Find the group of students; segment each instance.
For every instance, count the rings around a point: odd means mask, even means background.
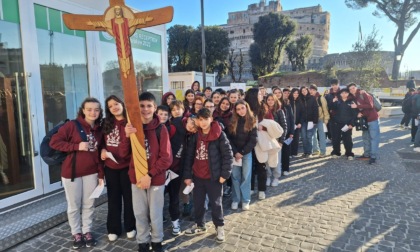
[[[105,100],[105,118],[99,101],[94,98],[86,98],[81,105],[77,119],[88,137],[86,142],[82,140],[75,123],[66,123],[51,139],[50,146],[54,149],[69,153],[62,165],[61,175],[68,205],[68,218],[73,238],[73,249],[95,246],[96,241],[92,234],[94,202],[89,196],[98,184],[107,183],[108,208],[107,227],[109,241],[115,241],[122,234],[123,226],[128,238],[136,238],[140,251],[162,251],[164,194],[169,194],[169,212],[172,223],[172,235],[180,235],[180,197],[188,210],[191,204],[189,197],[191,190],[195,225],[184,231],[185,235],[197,235],[207,231],[204,217],[207,207],[211,207],[211,216],[216,229],[216,241],[225,241],[222,203],[224,183],[232,188],[232,209],[237,210],[240,204],[243,211],[249,210],[252,193],[258,191],[259,200],[265,199],[267,186],[277,186],[281,175],[288,175],[290,159],[297,155],[299,135],[302,136],[304,156],[308,158],[316,154],[326,156],[324,124],[331,126],[333,144],[333,156],[340,156],[340,142],[342,138],[349,159],[354,156],[352,152],[351,132],[357,117],[367,117],[370,129],[372,121],[369,112],[372,108],[372,99],[364,92],[360,92],[353,83],[346,89],[338,90],[338,81],[333,83],[329,94],[325,97],[318,94],[316,85],[291,89],[274,87],[269,95],[263,87],[249,89],[245,94],[240,90],[229,91],[205,89],[201,92],[199,82],[194,82],[182,101],[177,100],[173,93],[165,93],[159,107],[152,93],[143,92],[139,97],[149,172],[138,180],[136,176],[129,137],[138,131],[127,120],[124,102],[113,94]],[[374,147],[365,145],[365,153],[374,163],[377,153]],[[255,188],[255,177],[257,177],[257,188]],[[346,125],[347,131],[342,130]],[[123,210],[123,222],[121,216]]]
[[[404,114],[399,126],[404,129],[410,129],[409,125],[411,120],[411,143],[414,143],[414,151],[420,152],[420,130],[419,126],[420,116],[420,87],[416,89],[416,85],[412,77],[411,80],[407,83],[408,91],[405,96],[402,102],[402,110]]]

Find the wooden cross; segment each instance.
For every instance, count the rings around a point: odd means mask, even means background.
[[[137,129],[137,133],[130,136],[137,183],[148,173],[148,167],[143,128],[140,111],[139,96],[137,88],[132,54],[130,41],[129,37],[138,29],[167,23],[172,21],[173,15],[173,8],[171,6],[144,12],[133,13],[131,9],[126,6],[124,0],[109,0],[110,5],[105,11],[103,15],[88,15],[66,14],[63,15],[64,22],[68,28],[73,30],[106,31],[115,38],[120,69],[123,90],[127,113],[128,121]]]

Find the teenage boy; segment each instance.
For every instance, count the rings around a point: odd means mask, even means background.
[[[136,239],[139,246],[138,252],[148,252],[151,244],[153,251],[162,251],[162,243],[164,235],[163,228],[163,217],[164,195],[166,171],[170,166],[172,162],[172,154],[168,131],[166,127],[162,127],[158,117],[155,113],[156,107],[156,101],[154,95],[149,92],[144,92],[139,96],[141,117],[145,139],[146,152],[148,165],[148,173],[136,181],[135,169],[132,157],[129,168],[129,174],[132,187],[133,208],[136,220],[137,235]],[[123,142],[124,144],[120,150],[121,155],[126,154],[130,152],[130,143],[129,136],[137,131],[129,122],[125,129],[127,138]],[[156,131],[160,126],[160,137],[158,137]]]
[[[319,155],[319,157],[324,157],[326,154],[326,135],[324,129],[324,125],[328,125],[330,117],[329,111],[325,97],[320,95],[317,88],[317,85],[313,84],[309,86],[309,92],[311,96],[315,97],[316,101],[318,105],[318,123],[314,126],[315,130],[312,141],[313,143],[313,155]]]
[[[369,164],[374,164],[378,156],[379,147],[380,139],[380,124],[378,112],[375,110],[374,105],[373,97],[365,92],[361,92],[357,87],[355,83],[351,83],[346,86],[354,97],[354,101],[351,105],[351,108],[360,110],[357,117],[366,117],[368,124],[368,130],[362,131],[362,137],[364,148],[364,152],[361,159],[369,159]]]
[[[198,110],[196,123],[198,127],[198,132],[191,136],[187,149],[184,166],[184,173],[185,183],[188,187],[194,182],[193,196],[195,219],[195,225],[189,229],[185,231],[185,235],[192,235],[201,234],[207,231],[204,218],[205,210],[204,204],[207,193],[212,213],[212,220],[216,228],[217,236],[216,241],[221,242],[225,241],[224,228],[224,222],[222,206],[222,184],[230,177],[233,163],[233,155],[230,144],[219,123],[213,121],[210,110],[206,108]]]
[[[157,109],[156,113],[158,116],[161,124],[167,125],[167,123],[170,117],[170,110],[169,106],[165,105],[160,105],[156,107],[158,108]]]
[[[211,99],[211,95],[213,91],[211,87],[207,87],[204,89],[204,93],[205,99]]]

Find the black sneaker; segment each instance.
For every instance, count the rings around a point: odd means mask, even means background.
[[[185,217],[186,217],[191,215],[191,203],[184,203],[183,211],[182,215]]]
[[[81,233],[80,233],[73,235],[73,244],[72,248],[75,249],[77,249],[81,248],[85,246],[85,241],[84,243],[83,237]]]
[[[86,245],[86,247],[92,247],[96,245],[96,240],[93,238],[92,233],[88,232],[83,235]]]
[[[150,248],[149,243],[141,243],[143,244],[138,244],[139,246],[138,252],[147,252],[151,251]]]
[[[374,158],[370,158],[369,161],[370,166],[371,164],[375,164],[376,163],[376,159]]]
[[[152,247],[152,251],[155,252],[161,252],[163,251],[162,244],[163,243],[155,243],[153,242],[151,243]]]

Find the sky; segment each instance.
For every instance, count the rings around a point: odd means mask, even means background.
[[[364,36],[370,34],[374,25],[378,31],[378,37],[381,38],[382,50],[389,51],[394,51],[393,39],[396,29],[395,25],[385,17],[379,18],[372,15],[372,12],[376,9],[372,5],[367,8],[359,10],[350,9],[345,4],[345,0],[285,0],[281,2],[284,10],[312,6],[320,4],[323,10],[329,12],[331,17],[330,23],[331,29],[328,53],[340,53],[350,51],[353,44],[357,41],[359,34],[359,21],[362,28],[362,33]],[[174,6],[174,17],[172,22],[167,25],[167,28],[176,24],[183,25],[190,25],[196,28],[201,22],[201,12],[200,0],[126,0],[126,4],[138,10],[149,10],[169,6]],[[204,0],[204,21],[205,25],[219,25],[227,23],[228,13],[237,11],[246,10],[249,4],[258,3],[260,0]],[[402,73],[414,70],[420,70],[420,33],[419,31],[410,44],[403,57],[400,70]]]

